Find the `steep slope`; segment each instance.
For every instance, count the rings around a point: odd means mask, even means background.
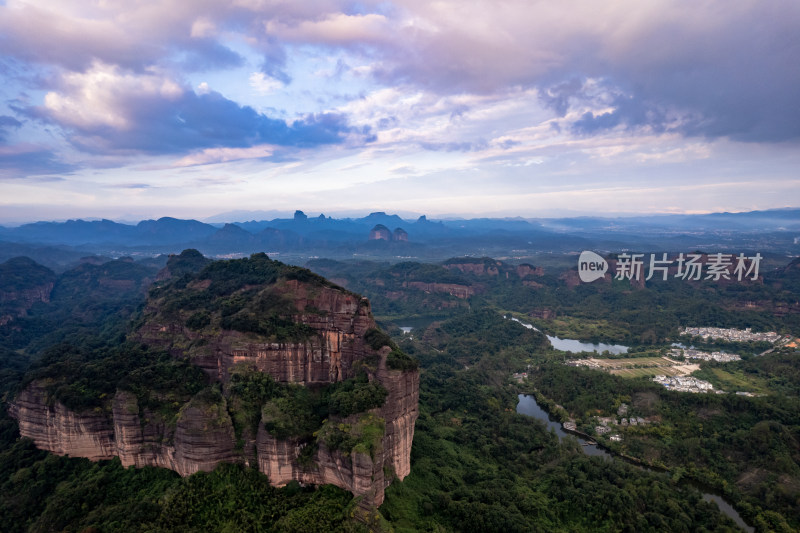
[[[167,467],[185,475],[214,468],[219,462],[242,462],[259,467],[276,486],[295,480],[306,483],[332,483],[363,497],[364,505],[380,505],[384,489],[395,476],[401,479],[410,472],[409,458],[417,411],[419,375],[415,363],[377,329],[367,300],[334,285],[311,272],[271,260],[261,253],[246,259],[211,263],[196,274],[186,272],[151,290],[147,304],[128,340],[146,345],[151,352],[167,351],[177,364],[190,363],[206,372],[208,385],[199,390],[184,386],[180,393],[171,390],[166,363],[118,374],[115,395],[99,394],[80,408],[68,408],[63,392],[78,377],[43,372],[40,379],[33,379],[10,406],[10,412],[19,421],[21,435],[32,438],[38,447],[57,453],[102,459],[119,456],[124,465]]]
[[[0,325],[7,323],[17,316],[23,315],[37,302],[49,302],[56,277],[54,272],[27,257],[17,257],[0,264]]]

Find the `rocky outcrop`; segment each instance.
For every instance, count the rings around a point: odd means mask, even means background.
[[[250,462],[250,457],[236,447],[233,424],[224,404],[210,404],[193,401],[181,408],[176,424],[165,422],[158,414],[140,409],[136,396],[127,391],[117,391],[113,401],[112,417],[103,412],[74,412],[48,396],[42,384],[34,382],[25,389],[10,406],[10,414],[19,421],[21,436],[32,439],[38,448],[58,454],[99,460],[119,457],[123,466],[155,466],[171,469],[183,476],[214,469],[221,462]],[[260,471],[268,476],[272,484],[280,486],[293,480],[314,484],[334,484],[362,497],[365,505],[381,505],[385,489],[395,477],[401,480],[410,473],[410,455],[418,409],[419,374],[415,371],[401,371],[386,369],[384,354],[378,369],[378,378],[389,393],[383,406],[372,411],[385,422],[385,432],[373,454],[354,451],[350,453],[330,449],[321,442],[312,456],[302,460],[303,447],[310,445],[295,439],[281,440],[269,435],[263,424],[259,424],[255,445],[255,461]]]
[[[489,261],[471,262],[450,262],[443,264],[444,268],[451,270],[458,270],[463,273],[479,276],[489,276],[493,277],[499,275],[499,267],[503,265],[500,261],[487,260]]]
[[[312,484],[332,483],[361,496],[363,505],[381,505],[385,487],[395,478],[403,479],[410,471],[410,453],[418,411],[419,379],[418,370],[395,370],[387,367],[388,346],[377,352],[368,345],[364,335],[376,326],[367,300],[337,287],[316,285],[294,280],[278,282],[270,296],[290,296],[293,322],[306,325],[315,333],[300,342],[271,342],[256,335],[226,330],[216,331],[216,335],[190,329],[180,319],[169,320],[153,300],[145,313],[145,322],[132,337],[138,341],[167,350],[178,357],[187,357],[206,371],[216,382],[227,383],[234,368],[245,367],[270,374],[277,381],[316,386],[352,378],[358,366],[367,368],[370,380],[379,382],[387,391],[385,403],[367,413],[384,428],[367,453],[357,446],[351,450],[331,450],[321,439],[311,443],[293,439],[281,440],[269,434],[262,420],[254,434],[236,435],[226,399],[221,393],[200,392],[173,416],[151,411],[132,392],[118,390],[106,409],[75,413],[47,394],[47,382],[33,382],[12,402],[9,411],[19,422],[21,436],[32,438],[38,447],[59,454],[85,457],[96,460],[118,456],[124,466],[157,466],[171,469],[184,476],[213,468],[221,462],[255,463],[274,485],[282,485],[292,480]],[[331,423],[353,423],[363,412]],[[208,290],[209,283],[194,283],[192,290]]]
[[[113,419],[116,454],[124,466],[156,466],[171,469],[184,475],[183,469],[190,465],[179,465],[175,460],[175,452],[174,439],[175,428],[166,423],[155,414],[145,411],[140,415],[138,402],[136,397],[133,393],[125,391],[117,391],[113,403]],[[199,469],[189,467],[186,471],[195,471]]]
[[[182,475],[188,475],[200,471],[211,471],[221,462],[234,462],[239,456],[235,451],[235,440],[233,424],[223,399],[222,403],[208,404],[192,401],[179,412],[174,438],[175,462],[175,470]]]
[[[216,380],[226,381],[233,365],[246,365],[271,375],[278,381],[305,384],[336,382],[353,377],[353,362],[367,354],[363,336],[369,328],[376,326],[370,312],[369,300],[333,287],[311,287],[296,280],[289,280],[276,291],[275,295],[291,295],[295,311],[292,321],[310,326],[317,334],[299,342],[266,342],[254,335],[230,330],[221,330],[212,339],[202,332],[192,331],[179,321],[165,322],[157,314],[157,309],[150,309],[157,317],[143,326],[133,337],[147,344],[167,349],[177,356],[188,357]],[[206,341],[201,347],[194,346],[201,337]]]
[[[368,504],[378,506],[383,502],[385,487],[389,485],[385,482],[383,466],[380,454],[375,461],[368,453],[353,452],[349,455],[337,450],[331,450],[322,443],[308,463],[301,464],[297,461],[303,451],[304,445],[294,440],[278,440],[267,433],[262,426],[259,430],[257,441],[258,463],[259,470],[268,476],[272,484],[282,486],[293,480],[311,484],[332,484],[347,489],[357,496],[363,496]]]
[[[524,263],[516,266],[516,273],[519,278],[524,278],[530,276],[543,276],[544,272],[543,268],[539,267],[535,267],[529,264]]]
[[[386,422],[385,434],[383,441],[383,464],[391,467],[395,476],[402,479],[410,473],[410,455],[414,432],[415,423],[419,413],[418,409],[419,389],[419,374],[416,370],[403,372],[391,370],[386,367],[385,358],[382,358],[378,371],[378,379],[389,393],[386,401],[380,409],[380,415]]]
[[[41,383],[34,382],[21,392],[9,407],[9,414],[19,421],[20,434],[33,440],[37,447],[57,454],[88,458],[92,460],[111,459],[115,454],[114,433],[113,426],[108,416],[101,412],[76,413],[65,407],[61,402],[51,401]]]
[[[368,239],[371,240],[379,240],[392,241],[392,234],[390,230],[385,226],[381,224],[376,224],[370,231]]]
[[[5,304],[14,303],[19,307],[28,310],[34,303],[41,302],[46,303],[50,301],[50,296],[54,286],[54,282],[48,282],[36,287],[26,289],[7,291],[0,291],[0,304]]]
[[[388,390],[388,397],[383,406],[374,410],[375,414],[385,421],[385,431],[379,445],[371,454],[354,451],[350,453],[329,449],[324,443],[320,443],[311,460],[303,464],[299,460],[305,445],[296,440],[277,440],[260,425],[257,438],[257,452],[259,469],[269,477],[272,483],[282,485],[292,480],[315,484],[331,483],[364,497],[364,501],[377,506],[383,502],[384,490],[394,478],[402,479],[410,473],[410,455],[415,423],[418,416],[419,375],[417,371],[405,372],[387,369],[386,357],[383,353],[377,372],[379,381]]]
[[[407,282],[403,282],[403,287],[416,289],[431,293],[444,293],[458,298],[465,299],[475,294],[474,288],[470,286],[464,285],[445,283],[431,283],[419,281],[409,281]]]
[[[397,227],[394,231],[392,235],[392,241],[405,242],[409,240],[407,232],[401,228]]]

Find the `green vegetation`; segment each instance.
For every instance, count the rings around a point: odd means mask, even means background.
[[[207,385],[207,377],[199,368],[185,361],[177,360],[165,353],[149,349],[134,343],[124,343],[116,346],[100,342],[95,346],[76,346],[65,343],[54,346],[46,351],[24,378],[23,386],[35,380],[39,380],[51,396],[69,408],[80,412],[96,408],[110,412],[112,399],[117,389],[128,390],[136,394],[142,407],[164,412],[167,418],[173,418],[177,413],[178,407]]]
[[[711,363],[703,363],[701,369],[692,373],[693,377],[711,382],[715,388],[730,392],[743,391],[751,392],[759,394],[770,394],[772,391],[767,381],[740,368],[735,368],[729,363],[724,365]]]
[[[570,316],[562,315],[555,319],[547,320],[524,317],[524,321],[531,324],[550,335],[562,338],[568,338],[591,342],[599,342],[603,340],[624,338],[629,335],[628,329],[623,326],[604,319],[581,319]]]
[[[418,362],[414,359],[410,357],[401,350],[399,349],[393,349],[387,356],[387,367],[394,370],[407,371],[416,370],[418,367]]]
[[[418,363],[414,358],[410,357],[398,347],[398,345],[392,340],[390,336],[382,331],[375,328],[371,328],[365,333],[364,338],[369,346],[373,349],[377,351],[386,346],[392,349],[387,356],[387,367],[394,370],[408,371],[418,369]]]
[[[364,334],[364,338],[368,345],[374,350],[379,351],[383,346],[388,346],[392,348],[396,348],[396,345],[389,335],[376,328],[371,328]]]
[[[349,288],[369,297],[377,316],[400,325],[402,320],[426,318],[430,321],[452,317],[472,309],[492,308],[527,315],[549,317],[530,319],[540,330],[565,338],[576,338],[584,341],[621,343],[630,346],[661,344],[678,339],[679,328],[687,326],[750,327],[757,331],[800,331],[800,314],[788,311],[797,299],[797,289],[800,285],[800,269],[786,269],[765,274],[764,284],[738,283],[722,284],[709,281],[689,282],[674,279],[648,284],[645,289],[635,289],[626,281],[615,280],[610,283],[595,283],[569,286],[567,272],[549,268],[543,275],[524,280],[517,276],[513,265],[486,258],[452,258],[442,264],[480,263],[498,268],[498,276],[465,274],[455,270],[436,270],[437,266],[402,263],[392,276],[392,267],[376,262],[339,262],[309,263],[310,267],[317,268],[326,275],[347,279]],[[430,293],[403,285],[405,272],[415,273],[413,281],[436,283],[445,272],[458,278],[458,284],[471,287],[476,294],[466,300],[446,293]],[[745,302],[756,303],[756,307],[742,307]],[[747,354],[759,346],[748,346]],[[524,285],[533,280],[538,286]]]
[[[153,468],[123,469],[118,460],[93,463],[87,460],[58,457],[35,449],[29,441],[23,440],[11,445],[4,445],[0,457],[0,518],[5,532],[70,531],[148,532],[198,531],[274,532],[295,531],[314,532],[321,531],[354,532],[367,530],[352,519],[355,502],[349,493],[332,486],[302,489],[295,483],[279,490],[270,486],[267,478],[255,470],[236,465],[223,464],[211,473],[202,472],[184,479],[169,470]]]
[[[331,385],[328,399],[329,411],[340,416],[345,417],[384,405],[388,391],[378,383],[368,381],[366,373],[361,372],[356,378]]]
[[[468,284],[464,277],[457,271],[454,272],[436,264],[411,262],[402,262],[391,266],[382,273],[380,277],[386,281],[421,281],[428,283],[459,284],[464,285]]]
[[[216,330],[222,329],[257,335],[276,342],[303,342],[314,336],[315,332],[310,326],[295,321],[293,317],[298,312],[286,283],[293,281],[301,281],[313,287],[336,287],[323,278],[307,270],[271,260],[262,252],[243,259],[205,263],[198,262],[191,253],[190,267],[181,268],[182,275],[150,290],[151,299],[157,303],[157,310],[146,315],[145,319],[172,322],[182,322],[188,329],[201,333],[211,334]],[[192,270],[199,268],[202,264],[206,264],[200,271]],[[184,258],[180,260],[179,265],[188,261]],[[189,252],[185,251],[178,259]]]
[[[622,402],[630,404],[629,415],[649,418],[658,422],[624,429],[622,443],[606,442],[608,446],[618,452],[657,466],[680,470],[686,476],[713,487],[735,502],[742,515],[752,523],[774,522],[768,529],[789,530],[800,523],[794,506],[800,490],[800,449],[798,445],[800,401],[795,397],[777,395],[761,398],[746,398],[734,395],[694,394],[670,392],[647,380],[625,379],[595,370],[568,367],[557,363],[546,363],[528,377],[530,385],[550,400],[563,406],[583,429],[589,432],[596,422],[594,417],[614,415]],[[770,518],[769,511],[777,511],[782,518],[776,522]],[[796,354],[795,364],[800,363],[800,354]]]
[[[504,318],[502,314],[490,309],[483,309],[462,315],[442,323],[435,323],[424,333],[424,341],[433,348],[441,351],[446,349],[446,353],[461,364],[472,365],[486,355],[494,355],[505,349],[514,347],[532,350],[549,350],[549,343],[544,335],[534,330],[526,328],[516,322]]]
[[[348,287],[368,295],[377,314],[417,328],[397,341],[376,329],[364,337],[375,350],[389,346],[388,366],[420,361],[420,411],[412,451],[410,476],[389,486],[380,513],[394,531],[733,531],[736,527],[684,480],[697,480],[721,492],[758,531],[800,530],[800,353],[790,348],[724,365],[703,362],[697,376],[722,386],[753,391],[765,396],[695,395],[668,391],[644,377],[623,377],[563,364],[564,354],[552,351],[543,335],[502,317],[508,311],[519,317],[550,316],[535,324],[562,336],[632,345],[631,365],[639,365],[677,335],[680,326],[700,325],[800,332],[800,317],[790,309],[797,297],[795,274],[768,274],[763,285],[663,282],[639,290],[619,281],[570,287],[557,271],[533,278],[539,286],[524,286],[509,266],[498,266],[510,276],[475,276],[428,265],[318,262],[328,275],[348,280]],[[189,400],[231,417],[240,444],[253,435],[260,422],[274,435],[298,440],[301,462],[311,469],[315,451],[323,445],[351,454],[377,454],[386,421],[367,411],[384,403],[386,390],[368,379],[376,365],[368,361],[354,379],[328,387],[306,388],[283,385],[250,368],[235,368],[225,389],[210,387],[204,373],[188,362],[123,341],[127,324],[143,303],[145,279],[155,279],[155,269],[126,260],[81,267],[57,278],[53,302],[36,304],[11,327],[0,327],[0,394],[19,389],[31,357],[36,364],[24,381],[43,377],[52,396],[76,408],[106,410],[117,388],[133,392],[140,410],[172,423]],[[276,490],[262,474],[235,464],[183,479],[160,468],[123,469],[116,460],[97,463],[49,455],[18,439],[16,424],[0,409],[0,529],[12,531],[358,531],[356,503],[350,494],[332,487],[304,489],[295,484]],[[233,262],[234,282],[221,269],[191,254],[171,261],[187,260],[185,272],[152,290],[161,317],[172,318],[198,334],[219,334],[223,319],[244,322],[243,328],[262,328],[248,320],[288,317],[293,311],[283,295],[292,280],[307,280],[312,290],[329,283],[303,270],[273,262],[262,254]],[[624,402],[629,416],[646,418],[650,423],[618,429],[622,442],[602,441],[616,452],[669,470],[665,473],[647,472],[622,462],[586,456],[574,440],[560,441],[538,421],[515,413],[518,392],[534,392],[540,404],[564,419],[572,417],[583,431],[593,431],[599,417],[613,417]],[[402,286],[406,281],[456,281],[477,290],[469,299]],[[301,338],[278,322],[264,327],[271,338]],[[521,385],[509,375],[527,370],[529,379]],[[646,373],[654,369],[633,367],[625,372]],[[755,301],[756,310],[738,304]]]
[[[200,271],[212,261],[205,257],[197,249],[187,249],[176,255],[170,255],[167,261],[166,267],[172,277],[176,279],[180,279],[185,275],[191,275]]]
[[[403,341],[403,347],[422,361],[420,408],[412,454],[412,472],[407,478],[390,486],[380,510],[398,532],[427,531],[695,531],[730,530],[735,526],[712,505],[704,502],[695,488],[674,483],[667,475],[641,471],[621,462],[607,462],[597,457],[586,457],[576,442],[562,444],[538,422],[515,412],[516,390],[507,384],[509,375],[533,353],[545,357],[540,335],[495,313],[481,312],[438,324],[435,349],[423,341]],[[482,342],[483,355],[472,356],[473,365],[466,371],[460,363],[464,341]],[[530,349],[512,345],[502,334],[485,338],[488,330],[509,323],[507,333]]]
[[[270,391],[271,397],[263,406],[261,412],[266,430],[272,435],[279,439],[293,438],[310,442],[314,439],[315,433],[323,427],[323,422],[330,417],[334,421],[375,408],[382,406],[386,398],[387,390],[380,385],[369,381],[367,374],[362,372],[354,378],[315,389],[294,385],[280,385],[275,389]]]
[[[17,257],[0,264],[0,292],[5,293],[9,293],[39,288],[42,286],[55,281],[56,277],[55,273],[50,269],[39,264],[27,257]]]
[[[368,454],[374,459],[385,431],[385,420],[373,414],[369,413],[359,417],[357,421],[353,423],[327,421],[319,431],[318,436],[319,441],[324,443],[330,450],[338,450],[348,456],[354,453]]]
[[[279,439],[296,438],[306,440],[311,438],[313,434],[321,425],[322,419],[319,413],[319,404],[308,389],[298,386],[286,388],[287,395],[271,400],[262,407],[262,418],[266,429],[270,434]]]

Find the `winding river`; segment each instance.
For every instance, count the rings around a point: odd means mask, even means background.
[[[557,337],[545,335],[555,349],[563,351],[568,351],[576,353],[581,352],[593,352],[602,353],[606,351],[615,355],[627,353],[629,347],[622,345],[614,345],[602,343],[588,343],[573,339],[564,339]],[[527,328],[540,331],[532,325],[524,322],[514,317],[507,317]]]
[[[546,411],[540,407],[532,395],[518,394],[519,401],[516,409],[518,413],[538,419],[545,423],[548,429],[554,430],[558,437],[562,439],[568,436],[577,439],[586,455],[599,456],[607,460],[622,460],[601,447],[573,434],[564,431],[560,422],[551,419]],[[689,482],[701,491],[703,500],[716,503],[721,512],[732,519],[744,531],[751,533],[755,531],[753,527],[747,525],[731,504],[724,499],[721,495],[712,493],[706,489]],[[647,467],[626,461],[640,469],[652,470]]]

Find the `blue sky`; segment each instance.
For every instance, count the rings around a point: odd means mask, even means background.
[[[434,216],[548,216],[578,214],[735,211],[800,206],[800,4],[796,0],[754,1],[486,1],[310,2],[253,0],[128,2],[6,0],[0,10],[0,223],[87,217],[134,220],[162,216],[202,218],[235,210],[365,215],[374,210]]]

